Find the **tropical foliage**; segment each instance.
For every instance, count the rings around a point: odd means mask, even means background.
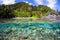
[[[39,17],[37,18],[41,17],[41,13],[43,16],[45,15],[50,11],[54,11],[52,9],[46,6],[42,5],[37,6],[29,5],[28,3],[22,2],[18,2],[20,3],[16,3],[11,5],[0,5],[0,18],[5,18],[18,17]]]

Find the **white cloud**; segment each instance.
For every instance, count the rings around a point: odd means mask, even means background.
[[[0,0],[1,4],[10,5],[10,4],[14,4],[15,2],[15,0]]]
[[[32,3],[29,3],[29,5],[32,5]]]
[[[56,6],[57,0],[34,0],[37,4],[38,5],[46,5],[51,8],[54,9]],[[43,2],[46,1],[47,3],[47,4]]]
[[[33,4],[27,1],[23,1],[29,4],[30,5],[31,5]]]
[[[22,1],[28,3],[30,2],[27,1]]]
[[[55,9],[55,8],[57,5],[56,6],[57,0],[35,0],[33,1],[37,4],[35,5],[46,5],[51,8],[54,9]],[[15,2],[15,0],[0,0],[0,4],[11,5],[9,4],[14,4]],[[33,5],[33,3],[32,3],[27,0],[22,0],[25,2],[30,4],[28,5]]]
[[[34,0],[37,4],[38,5],[42,5],[43,4],[43,0]]]
[[[58,0],[45,0],[49,3],[46,5],[53,9],[58,5],[56,5],[57,1]]]

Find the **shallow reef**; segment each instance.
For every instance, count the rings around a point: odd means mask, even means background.
[[[60,33],[60,24],[55,24],[57,23],[53,24],[54,23],[50,24],[52,23],[47,23],[33,22],[24,22],[26,23],[22,22],[20,23],[0,23],[0,40],[59,40],[60,38],[59,39],[60,35],[59,37]]]

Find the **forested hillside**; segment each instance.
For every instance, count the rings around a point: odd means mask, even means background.
[[[22,2],[18,2],[20,3],[16,3],[11,5],[3,5],[5,4],[1,5],[0,6],[0,18],[6,18],[19,17],[36,17],[40,18],[42,13],[43,17],[45,15],[49,12],[54,11],[52,9],[44,5],[35,6],[31,5],[27,4],[29,3]]]

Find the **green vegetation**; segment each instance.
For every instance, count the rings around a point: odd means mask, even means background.
[[[17,3],[10,5],[0,5],[0,18],[6,18],[19,17],[36,17],[40,18],[42,13],[43,17],[45,15],[49,12],[54,11],[52,9],[46,6],[42,5],[37,6],[29,5],[30,4],[23,2],[19,2],[21,3]]]

